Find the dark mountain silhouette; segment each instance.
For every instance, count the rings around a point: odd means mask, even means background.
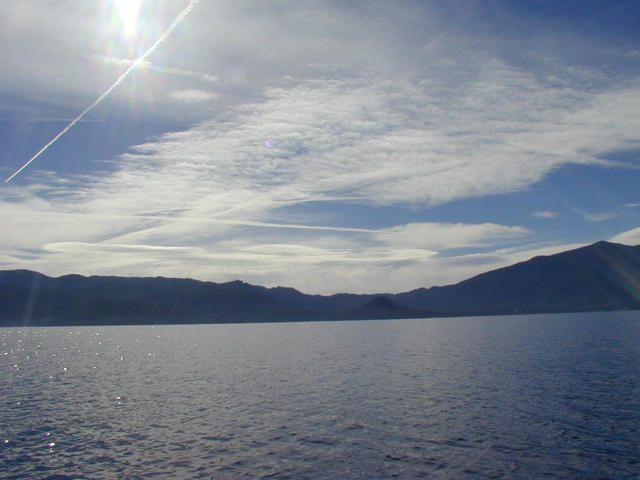
[[[410,308],[398,304],[389,298],[384,296],[375,296],[375,297],[356,309],[350,311],[349,317],[355,319],[368,319],[391,318],[404,318],[434,316],[434,312],[428,312],[422,309]]]
[[[597,242],[595,244],[549,256],[541,256],[507,267],[484,273],[454,285],[417,290],[396,295],[394,301],[410,307],[429,308],[442,314],[466,315],[479,313],[488,314],[597,311],[632,309],[640,309],[640,246],[634,247],[606,242]]]
[[[328,296],[307,295],[291,288],[266,288],[237,281],[220,284],[187,279],[155,278],[136,278],[69,275],[53,278],[27,270],[0,271],[0,325],[81,325],[104,324],[194,323],[398,318],[457,315],[476,315],[640,309],[640,248],[605,242],[549,256],[536,257],[527,261],[479,275],[454,285],[435,287],[397,294],[358,295],[345,293]]]

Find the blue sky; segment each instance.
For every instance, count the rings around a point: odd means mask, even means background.
[[[640,3],[616,1],[273,1],[177,0],[137,1],[26,0],[0,3],[0,110],[0,175],[9,177],[117,80],[190,4],[192,8],[163,42],[141,62],[117,88],[15,178],[0,187],[0,269],[26,268],[57,276],[66,273],[189,277],[220,282],[236,279],[267,286],[286,285],[311,293],[402,291],[456,282],[490,269],[602,240],[640,245]]]

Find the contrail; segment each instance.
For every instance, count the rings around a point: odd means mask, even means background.
[[[200,0],[190,0],[189,4],[182,10],[164,32],[158,38],[151,47],[133,62],[117,79],[113,84],[90,105],[86,108],[78,115],[62,130],[45,145],[21,167],[5,180],[5,184],[11,180],[41,155],[53,144],[61,137],[65,134],[89,112],[99,104],[115,89],[126,79],[128,75],[150,55],[154,52],[161,43],[163,43],[172,32],[193,9]]]

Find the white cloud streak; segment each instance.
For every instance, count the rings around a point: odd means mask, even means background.
[[[218,83],[219,79],[217,76],[209,73],[199,72],[191,70],[173,67],[164,67],[145,60],[138,64],[137,69],[141,69],[148,70],[164,74],[168,74],[183,77],[199,80],[211,83]],[[138,60],[136,59],[131,59],[98,55],[94,55],[93,58],[105,64],[121,66],[130,66]]]
[[[188,103],[199,103],[208,101],[217,98],[215,94],[207,91],[195,89],[188,89],[184,90],[179,90],[171,93],[170,97],[174,99]]]
[[[614,242],[635,246],[640,245],[640,227],[639,227],[621,233],[611,238],[611,241]]]
[[[537,218],[550,219],[556,218],[558,216],[557,212],[549,211],[537,211],[535,212],[531,215]]]
[[[585,219],[590,222],[601,222],[619,217],[621,214],[621,212],[615,211],[599,212],[595,213],[591,212],[587,212],[580,210],[576,209],[575,211],[581,215]]]

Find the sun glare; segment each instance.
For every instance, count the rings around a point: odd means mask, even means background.
[[[114,0],[114,2],[118,17],[122,27],[122,32],[125,37],[130,38],[136,34],[138,17],[141,7],[142,0]]]

